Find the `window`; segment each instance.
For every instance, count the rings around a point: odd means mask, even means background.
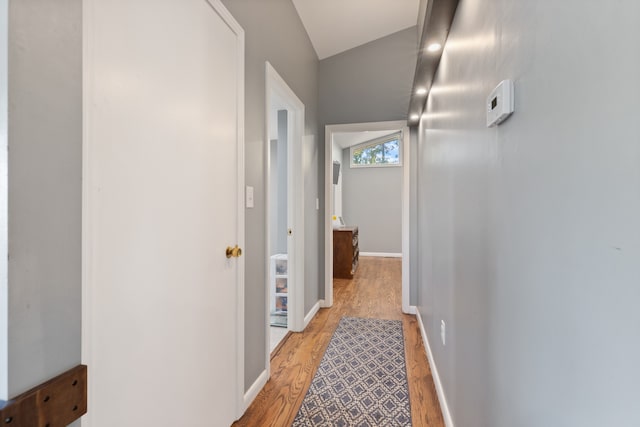
[[[402,166],[401,157],[401,133],[396,133],[384,137],[373,140],[351,147],[351,167],[370,167],[393,166]]]

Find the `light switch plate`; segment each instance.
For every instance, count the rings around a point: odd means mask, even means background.
[[[254,208],[254,187],[250,186],[246,186],[246,208]]]

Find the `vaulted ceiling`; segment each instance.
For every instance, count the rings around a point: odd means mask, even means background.
[[[416,25],[418,21],[420,0],[292,0],[319,58],[323,59]]]
[[[442,48],[445,44],[459,0],[292,0],[317,54],[321,60],[413,26],[417,24],[419,37],[417,64],[408,114],[408,124],[416,127],[423,111],[428,94],[442,55]]]

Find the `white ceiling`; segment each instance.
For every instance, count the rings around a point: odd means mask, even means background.
[[[420,0],[292,0],[319,58],[323,59],[407,28],[417,24]]]

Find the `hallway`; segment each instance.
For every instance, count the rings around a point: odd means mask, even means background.
[[[401,259],[361,257],[358,270],[353,280],[334,279],[334,307],[327,309],[321,309],[303,333],[292,333],[271,357],[271,378],[244,415],[234,426],[287,426],[291,424],[304,397],[331,337],[341,317],[345,316],[368,317],[403,320],[413,426],[444,426],[430,370],[415,316],[402,314],[401,309]]]

